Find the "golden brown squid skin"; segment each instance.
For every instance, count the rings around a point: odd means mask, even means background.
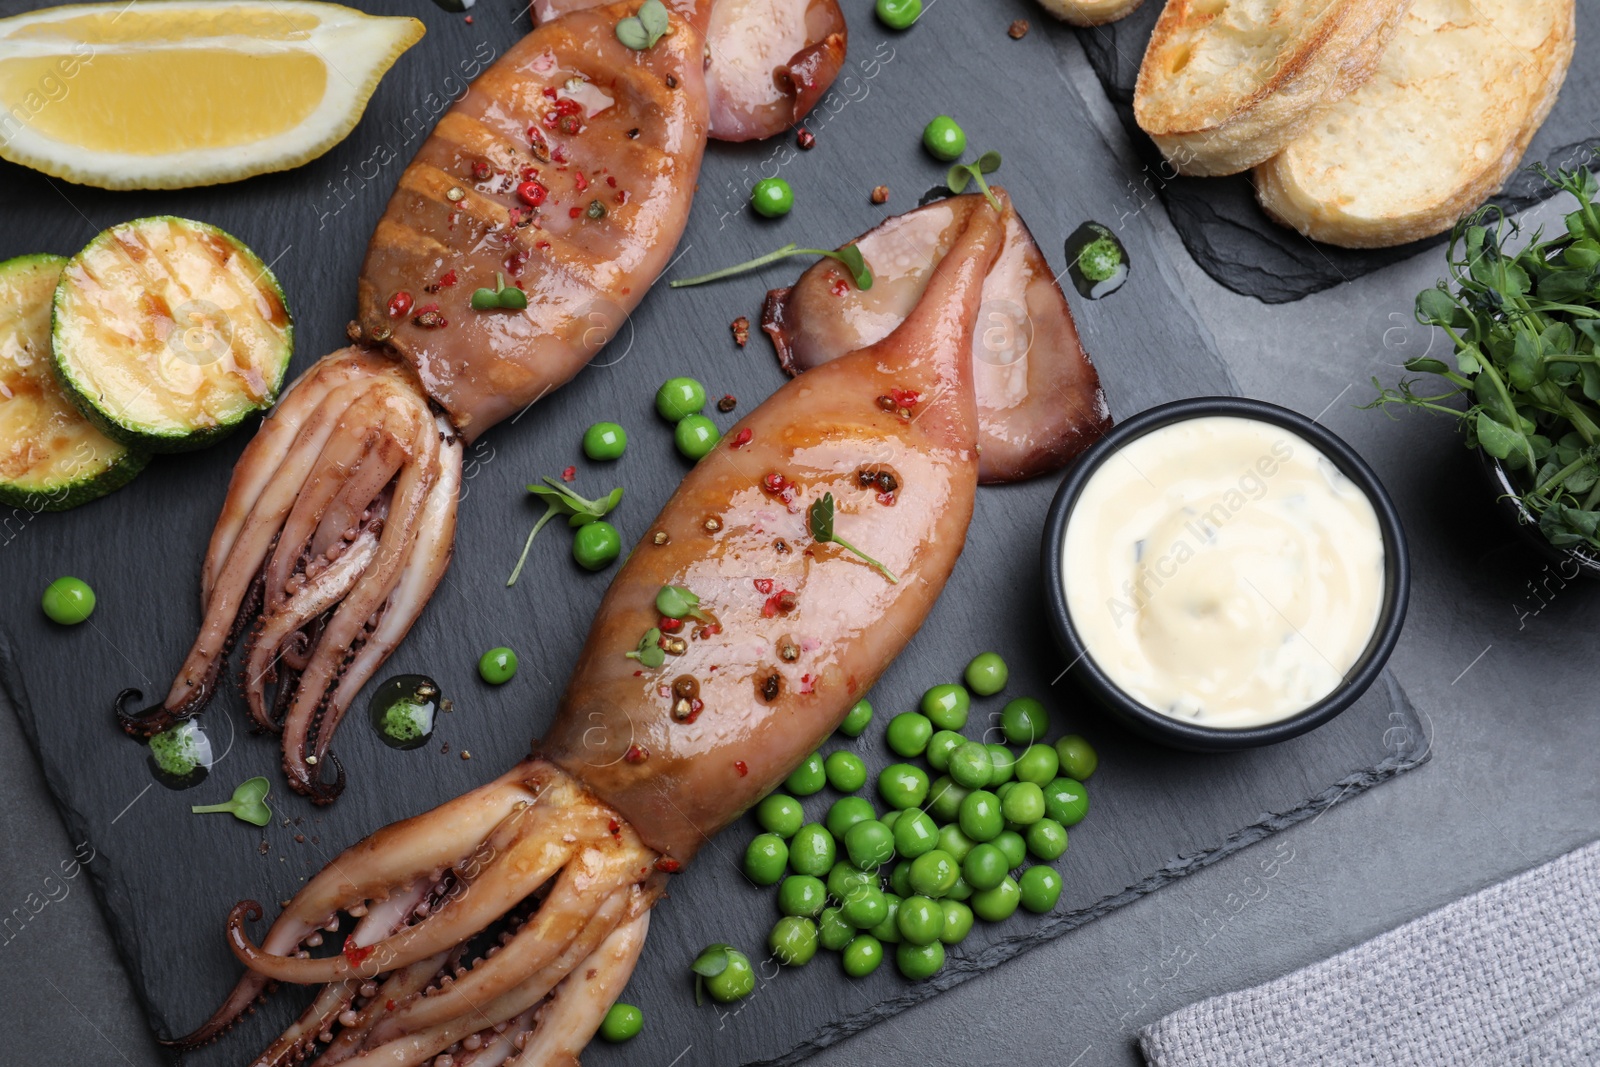
[[[984,283],[983,304],[971,343],[980,426],[980,480],[984,483],[1016,481],[1058,469],[1109,430],[1112,422],[1097,373],[1081,343],[1068,303],[1048,264],[1019,215],[1008,202],[1004,215],[1006,243]],[[803,373],[884,336],[906,316],[926,288],[933,269],[962,231],[967,216],[986,202],[979,193],[945,199],[887,220],[856,242],[875,272],[875,285],[866,292],[838,285],[843,275],[831,261],[823,260],[808,270],[794,286],[770,292],[762,326],[771,337],[786,372]]]
[[[633,51],[617,41],[614,25],[637,5],[622,3],[574,13],[535,29],[485,72],[443,118],[402,177],[370,244],[359,285],[361,334],[392,346],[415,368],[425,390],[469,441],[574,376],[616,331],[667,263],[684,228],[706,141],[707,101],[699,37],[674,15],[674,30],[647,51]],[[495,288],[497,276],[527,292],[527,311],[477,311],[469,306],[474,289]],[[527,180],[545,189],[543,202],[533,207],[517,190]],[[402,314],[390,314],[397,293],[408,293],[411,306]]]
[[[543,752],[625,816],[647,844],[678,862],[687,861],[704,841],[771,790],[826,737],[916,632],[931,609],[964,544],[977,484],[976,421],[969,343],[985,275],[1003,243],[1000,218],[986,209],[973,212],[911,315],[889,337],[793,380],[737,426],[691,471],[613,583],[602,602]],[[663,585],[687,586],[716,624],[684,627],[685,651],[654,671],[625,656],[658,620],[653,598]],[[884,563],[900,580],[894,584],[836,544],[817,544],[807,531],[807,508],[827,491],[836,499],[836,533]],[[863,473],[890,472],[894,491],[862,487]]]

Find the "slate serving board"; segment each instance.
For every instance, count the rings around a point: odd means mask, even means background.
[[[628,542],[642,534],[686,468],[649,405],[658,381],[687,371],[747,409],[783,381],[764,337],[735,349],[726,324],[757,311],[765,289],[796,277],[799,264],[707,289],[653,293],[615,342],[572,384],[486,437],[469,456],[455,563],[424,616],[383,674],[431,673],[454,703],[429,747],[402,754],[381,745],[355,707],[336,743],[352,785],[336,806],[321,812],[281,789],[274,743],[248,734],[238,698],[220,698],[203,720],[221,756],[208,783],[180,794],[152,782],[141,750],[114,729],[111,697],[127,684],[161,693],[196,630],[198,563],[244,433],[206,452],[159,459],[125,491],[63,516],[0,515],[0,697],[19,714],[74,839],[94,852],[88,866],[123,958],[160,1034],[182,1033],[207,1015],[238,971],[220,936],[225,910],[240,898],[283,900],[339,850],[382,824],[422,811],[501,772],[545,729],[607,579],[578,571],[558,526],[540,535],[518,588],[503,583],[536,512],[521,486],[576,463],[579,491],[628,488],[615,520]],[[1089,734],[1103,754],[1091,812],[1061,864],[1068,888],[1057,914],[978,929],[935,981],[911,986],[887,968],[863,983],[844,980],[830,957],[768,982],[734,1016],[694,1007],[685,965],[705,942],[732,940],[759,957],[774,914],[771,890],[754,889],[736,871],[748,830],[729,830],[679,879],[653,922],[649,948],[625,996],[648,1011],[648,1036],[620,1048],[594,1047],[586,1063],[785,1063],[1422,761],[1424,733],[1403,694],[1388,679],[1331,726],[1271,750],[1206,759],[1153,749],[1106,724],[1074,692],[1042,622],[1036,540],[1056,479],[984,491],[965,556],[933,617],[872,693],[880,718],[855,746],[874,770],[887,763],[882,724],[985,647],[1004,651],[1014,670],[1009,693],[1044,696],[1059,726]],[[802,155],[784,143],[711,148],[677,275],[735,262],[789,241],[837,243],[908,207],[943,174],[916,146],[925,114],[946,110],[1007,161],[1001,174],[1057,267],[1063,238],[1087,218],[1106,218],[1127,178],[1088,123],[1047,38],[1011,42],[1005,28],[1028,7],[1012,0],[991,5],[934,4],[913,33],[892,36],[853,10],[852,66],[811,122],[819,147]],[[216,223],[250,243],[282,279],[298,323],[296,373],[342,342],[366,239],[404,162],[463,75],[526,32],[526,18],[480,5],[472,25],[420,3],[392,0],[373,9],[422,17],[430,33],[383,84],[360,127],[332,153],[300,170],[227,187],[170,193],[101,193],[0,165],[0,257],[41,250],[71,254],[106,224],[170,211]],[[1147,234],[1137,227],[1124,233],[1135,270],[1121,293],[1073,306],[1119,417],[1178,396],[1233,391],[1231,379]],[[277,821],[259,831],[223,816],[190,816],[188,805],[216,801],[255,773],[271,777]],[[88,625],[63,630],[42,619],[36,598],[48,579],[69,572],[90,581],[101,603]],[[193,1064],[238,1063],[263,1046],[303,998],[288,990]],[[778,165],[801,203],[789,219],[769,224],[739,214],[751,180]],[[614,465],[586,463],[577,445],[583,427],[602,417],[628,425],[630,452]],[[1002,68],[1059,119],[1044,140],[1013,97],[980,91]],[[496,690],[476,680],[477,654],[504,642],[522,653],[518,679]],[[886,210],[867,201],[880,182],[894,190]],[[977,705],[976,724],[1000,708],[993,699]],[[818,817],[832,797],[825,791],[806,805]],[[0,15],[27,6],[3,0]]]
[[[1145,168],[1124,190],[1118,213],[1138,214],[1143,204],[1159,197],[1193,259],[1213,278],[1234,291],[1272,303],[1291,302],[1407,258],[1445,241],[1444,236],[1391,249],[1349,250],[1315,242],[1271,221],[1258,206],[1250,173],[1221,178],[1176,177],[1152,141],[1137,126],[1133,116],[1133,92],[1144,50],[1163,4],[1158,0],[1148,0],[1130,16],[1107,25],[1075,32],[1133,142]],[[1593,106],[1600,97],[1600,53],[1584,45],[1600,33],[1600,5],[1581,2],[1577,5],[1578,48],[1558,102],[1524,157],[1525,168],[1518,170],[1492,202],[1514,213],[1551,195],[1548,186],[1526,166],[1542,161],[1551,168],[1595,165],[1595,149],[1600,137]],[[1058,43],[1074,31],[1056,26],[1051,35]]]

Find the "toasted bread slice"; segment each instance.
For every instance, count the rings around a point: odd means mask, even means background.
[[[1256,170],[1258,199],[1271,217],[1319,241],[1355,248],[1388,247],[1441,233],[1492,195],[1512,172],[1554,103],[1574,52],[1575,0],[1416,0],[1371,80],[1327,111],[1306,135]]]
[[[1273,156],[1300,136],[1322,111],[1369,76],[1409,0],[1170,0],[1156,25],[1142,63],[1134,98],[1136,120],[1181,174],[1214,176],[1241,172]]]
[[[1041,5],[1055,16],[1076,26],[1089,27],[1102,25],[1121,19],[1142,5],[1143,0],[1040,0]]]

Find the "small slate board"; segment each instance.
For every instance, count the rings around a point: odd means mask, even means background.
[[[274,906],[341,849],[381,825],[432,807],[502,772],[547,725],[607,579],[577,570],[559,524],[540,535],[518,587],[503,585],[536,510],[523,484],[576,463],[579,492],[627,486],[615,519],[627,542],[639,537],[686,469],[650,404],[657,382],[687,372],[747,410],[783,381],[764,337],[736,350],[727,323],[758,312],[764,290],[798,276],[798,262],[716,287],[651,294],[622,335],[572,384],[482,440],[468,457],[455,562],[431,605],[384,673],[431,673],[455,704],[427,748],[401,753],[379,744],[358,701],[336,741],[351,787],[332,809],[318,810],[283,790],[274,741],[249,735],[238,696],[220,698],[202,720],[222,756],[205,785],[174,793],[151,781],[143,750],[115,730],[110,703],[124,685],[162,693],[194,635],[199,564],[231,470],[250,430],[206,452],[157,459],[130,488],[66,515],[0,515],[7,580],[0,587],[0,697],[20,715],[75,841],[95,852],[88,866],[122,955],[159,1034],[183,1033],[206,1016],[239,972],[222,939],[223,916],[239,898]],[[746,884],[735,868],[749,831],[730,829],[674,884],[626,997],[647,1010],[647,1037],[618,1049],[595,1047],[588,1063],[786,1063],[1412,765],[1423,757],[1422,730],[1405,699],[1388,679],[1331,726],[1271,750],[1205,759],[1151,748],[1105,723],[1060,679],[1066,662],[1045,635],[1036,540],[1057,479],[983,491],[965,555],[937,611],[873,692],[879,718],[854,746],[875,770],[890,761],[881,736],[887,719],[985,648],[1002,650],[1014,671],[1008,693],[1044,696],[1060,726],[1090,735],[1103,754],[1091,813],[1061,864],[1068,890],[1057,913],[979,929],[934,982],[906,984],[888,967],[860,984],[844,980],[830,958],[769,982],[733,1016],[694,1007],[685,968],[701,945],[728,939],[759,958],[775,913],[771,893]],[[890,35],[864,17],[852,26],[851,67],[811,120],[819,146],[801,154],[789,142],[711,148],[675,276],[714,268],[792,241],[836,245],[913,202],[944,173],[916,145],[925,113],[957,114],[978,147],[1006,155],[1001,175],[1058,267],[1062,240],[1082,222],[1113,210],[1125,182],[1042,36],[1013,43],[1005,27],[1030,11],[1018,0],[989,5],[937,4],[911,34]],[[165,211],[208,220],[239,236],[274,266],[298,320],[296,374],[342,342],[366,241],[400,170],[461,80],[524,33],[527,23],[480,4],[473,26],[421,4],[386,0],[379,9],[424,17],[430,32],[384,82],[361,125],[342,146],[305,168],[236,185],[171,193],[98,193],[0,164],[0,255],[75,251],[104,225]],[[1101,302],[1072,301],[1118,417],[1178,396],[1233,391],[1231,379],[1143,228],[1124,233],[1135,270],[1126,288]],[[287,990],[220,1044],[188,1058],[194,1064],[235,1063],[263,1047],[305,996]],[[94,585],[100,606],[87,625],[65,630],[43,620],[36,599],[47,580],[70,572]],[[187,807],[222,800],[241,779],[269,775],[277,820],[263,831]],[[739,217],[751,181],[776,167],[795,185],[800,207],[778,223]],[[577,446],[583,427],[602,418],[624,422],[632,439],[617,464],[587,463]],[[1057,119],[1046,141],[1014,99],[980,90],[1002,68]],[[476,679],[478,653],[501,643],[520,651],[521,674],[497,690]],[[894,190],[887,209],[871,206],[867,194],[880,182]],[[979,702],[974,731],[1002,702]],[[807,803],[818,818],[831,795]]]
[[[1145,165],[1144,173],[1128,189],[1119,212],[1137,213],[1144,201],[1157,196],[1164,202],[1176,230],[1198,264],[1224,287],[1269,303],[1291,302],[1407,258],[1444,241],[1444,236],[1391,249],[1351,250],[1313,242],[1269,219],[1258,205],[1250,173],[1221,178],[1176,177],[1154,144],[1135,124],[1132,102],[1139,67],[1162,3],[1149,0],[1126,19],[1076,33]],[[1525,155],[1525,165],[1542,161],[1552,169],[1595,164],[1594,148],[1600,139],[1593,117],[1593,102],[1600,97],[1600,53],[1583,46],[1600,34],[1600,5],[1577,4],[1578,48],[1559,100]],[[1493,202],[1513,214],[1551,195],[1549,188],[1526,166],[1513,175]],[[1058,28],[1052,31],[1058,43],[1072,32]]]

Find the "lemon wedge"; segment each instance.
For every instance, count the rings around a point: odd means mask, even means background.
[[[257,3],[204,0],[134,0],[130,3],[70,5],[0,20],[0,157],[72,182],[111,189],[173,189],[221,183],[298,166],[325,153],[352,131],[382,76],[425,31],[417,19],[370,16],[347,7],[308,0],[266,0]]]

